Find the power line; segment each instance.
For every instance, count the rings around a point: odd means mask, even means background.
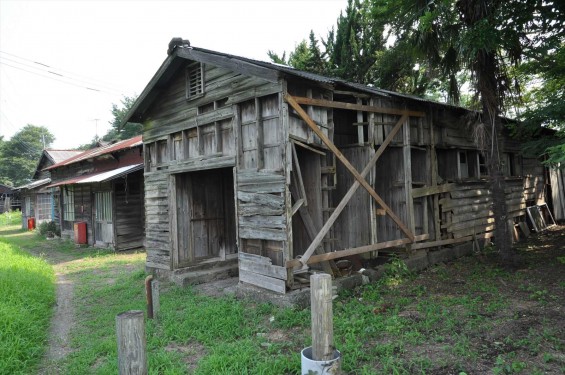
[[[93,91],[102,92],[109,94],[114,95],[117,93],[121,95],[125,95],[122,93],[117,91],[113,93],[108,91],[99,89],[78,84],[60,79],[39,73],[24,69],[23,68],[8,64],[4,62],[0,61],[0,64],[16,69],[23,71],[28,73],[37,75],[41,77],[50,79],[63,83],[82,88]]]
[[[118,91],[127,91],[120,89],[116,89],[113,82],[106,81],[95,79],[82,75],[78,74],[62,69],[54,67],[44,63],[36,61],[23,57],[10,53],[4,51],[0,51],[0,54],[8,55],[16,58],[22,60],[32,63],[34,68],[38,68],[34,65],[39,65],[42,69],[46,68],[64,73],[66,73],[79,78],[67,77],[68,78],[82,81],[86,80],[90,83],[94,83],[100,86],[103,86],[110,89]],[[52,73],[55,74],[64,75],[57,73]],[[2,58],[7,59],[6,56]],[[16,62],[22,64],[24,63],[18,62]],[[17,61],[11,60],[15,62]]]
[[[40,72],[57,76],[68,80],[73,81],[79,82],[83,84],[88,85],[98,86],[119,93],[123,90],[116,89],[112,87],[105,85],[101,85],[91,80],[85,80],[67,76],[58,72],[51,68],[45,65],[46,68],[42,67],[38,67],[34,65],[23,63],[19,61],[1,56],[0,56],[0,62],[4,64],[9,66],[14,67],[14,66],[1,61],[1,60],[8,61],[11,63],[17,64],[19,69],[32,73],[22,68],[27,68],[36,70]]]

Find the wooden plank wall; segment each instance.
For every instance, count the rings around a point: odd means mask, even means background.
[[[180,69],[173,77],[169,86],[164,89],[155,103],[148,111],[147,115],[148,119],[145,123],[144,135],[144,143],[149,143],[158,139],[164,139],[166,136],[204,124],[231,118],[233,116],[232,105],[253,98],[280,92],[280,85],[271,83],[255,77],[250,77],[222,68],[211,65],[204,65],[204,95],[187,101],[185,93],[185,69]]]
[[[494,229],[494,222],[493,213],[491,208],[492,202],[491,194],[486,181],[478,181],[476,182],[471,182],[452,184],[448,192],[442,193],[439,200],[442,216],[441,228],[444,239],[465,237],[469,235],[491,233]],[[509,218],[516,218],[525,215],[526,201],[521,179],[512,179],[507,181],[506,196]]]
[[[376,227],[372,227],[374,223],[371,219],[371,205],[373,199],[365,189],[360,188],[355,193],[335,223],[335,235],[338,240],[336,244],[336,248],[343,249],[363,246],[371,244]],[[341,149],[342,153],[358,171],[362,171],[376,151],[371,147],[361,147],[350,147]],[[334,193],[337,202],[339,202],[347,192],[354,182],[354,178],[341,163],[337,163],[337,188]],[[375,173],[370,173],[366,180],[373,186]],[[380,178],[388,178],[382,175],[381,170],[377,166],[377,173]]]
[[[544,173],[544,168],[538,159],[528,158],[522,158],[524,179],[523,183],[525,198],[529,205],[533,205],[545,203],[545,192],[546,194],[545,185],[546,183]]]
[[[240,280],[255,285],[283,293],[286,287],[287,273],[283,266],[288,257],[286,202],[286,188],[285,167],[286,153],[280,117],[281,98],[277,94],[242,102],[238,107],[235,122],[237,155],[236,184],[239,247],[240,267]]]
[[[146,233],[147,265],[155,268],[172,269],[173,263],[172,246],[185,246],[181,244],[176,244],[172,237],[177,235],[176,229],[170,234],[171,221],[176,210],[170,207],[169,198],[176,195],[173,175],[180,173],[220,168],[231,168],[235,166],[237,149],[235,125],[235,113],[239,103],[250,100],[254,102],[256,96],[267,95],[280,92],[280,85],[267,82],[258,78],[245,76],[228,70],[210,65],[204,65],[204,95],[187,101],[185,93],[185,69],[181,68],[173,77],[170,84],[161,92],[158,100],[148,111],[144,132]],[[269,111],[272,106],[266,105],[266,112],[262,113],[264,128],[277,127],[278,108],[274,118]],[[266,139],[267,146],[260,150],[268,155],[273,149],[271,140]],[[275,159],[267,156],[267,164]],[[246,151],[251,151],[247,144]],[[179,231],[186,230],[178,227]]]
[[[145,214],[143,206],[144,199],[143,178],[142,171],[131,174],[114,182],[114,200],[115,212],[114,219],[115,241],[115,250],[119,251],[142,247],[144,246],[145,232]]]

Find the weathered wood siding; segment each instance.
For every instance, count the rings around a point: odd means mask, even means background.
[[[143,205],[144,199],[143,176],[141,171],[129,175],[114,182],[114,196],[115,200],[114,204],[115,208],[114,224],[115,234],[115,250],[120,251],[143,247],[145,236],[145,214]]]
[[[171,249],[171,238],[169,220],[170,197],[172,192],[169,189],[169,177],[162,173],[146,173],[144,174],[145,188],[144,197],[145,201],[146,243],[147,258],[146,263],[148,267],[168,269],[172,266]]]
[[[491,234],[494,229],[494,220],[492,208],[492,201],[491,194],[486,181],[478,181],[470,182],[451,184],[445,188],[450,191],[441,194],[439,202],[441,209],[441,228],[444,238],[460,238],[472,235],[487,234]],[[513,179],[507,181],[506,194],[506,201],[509,219],[516,218],[525,215],[526,201],[524,193],[522,179]]]
[[[249,184],[256,183],[253,173],[272,176],[279,181],[277,189],[280,196],[285,191],[282,161],[284,146],[279,119],[280,85],[204,63],[204,94],[190,100],[186,99],[185,67],[180,68],[172,77],[170,82],[147,112],[144,135],[145,175],[145,201],[147,265],[155,268],[174,269],[215,256],[224,257],[237,253],[236,226],[241,239],[239,244],[253,248],[252,241],[273,241],[264,247],[277,249],[272,255],[280,264],[283,258],[276,253],[283,249],[281,234],[286,232],[279,227],[285,220],[279,219],[274,225],[269,219],[273,204],[250,195],[264,193],[260,191],[234,190],[233,184],[246,183],[246,172],[250,177]],[[230,171],[234,167],[238,168],[235,178],[222,178],[222,191],[214,191],[216,170]],[[207,187],[203,191],[192,184],[191,172],[208,170],[197,183]],[[245,213],[235,212],[235,200]],[[264,216],[269,223],[262,226],[259,218]],[[193,215],[189,222],[181,217],[187,214]],[[202,206],[195,205],[202,200],[210,203]],[[254,204],[257,209],[255,213],[251,208]],[[284,211],[280,208],[281,218]],[[224,220],[217,220],[220,215]],[[268,209],[261,210],[262,205]]]
[[[365,189],[361,187],[355,193],[337,220],[335,234],[338,240],[336,244],[339,249],[344,249],[368,245],[374,242],[377,229],[375,223],[371,218],[371,214],[374,213],[374,200]],[[375,150],[371,147],[349,147],[341,150],[344,155],[358,171],[362,170],[374,154]],[[337,163],[337,189],[334,196],[339,203],[356,179],[349,173],[341,163]],[[371,172],[366,178],[369,184],[373,185],[375,181],[375,173]],[[377,174],[385,178],[383,172],[377,168]]]
[[[288,258],[288,224],[286,208],[287,192],[285,173],[286,146],[280,112],[282,98],[278,95],[271,95],[241,103],[236,109],[237,113],[235,118],[237,155],[236,176],[236,190],[240,260],[245,259],[240,265],[240,280],[284,293],[287,278],[284,263]],[[256,257],[242,258],[251,253]]]

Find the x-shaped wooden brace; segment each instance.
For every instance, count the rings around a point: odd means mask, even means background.
[[[369,193],[406,235],[410,242],[414,242],[414,235],[382,199],[374,190],[364,178],[369,172],[385,149],[403,125],[408,119],[408,114],[404,113],[394,127],[365,168],[359,173],[333,143],[319,128],[291,95],[285,94],[285,100],[298,114],[322,141],[336,156],[350,172],[355,177],[355,182],[351,187],[305,252],[299,260],[303,267],[305,267],[309,259],[320,244],[327,233],[360,185]],[[286,264],[291,267],[295,265],[294,260]]]

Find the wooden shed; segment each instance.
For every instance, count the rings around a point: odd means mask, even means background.
[[[6,212],[16,210],[21,208],[21,202],[20,204],[19,193],[15,192],[13,187],[2,184],[0,184],[0,214]]]
[[[22,217],[22,228],[27,228],[28,224],[28,219],[34,218],[36,226],[43,222],[53,221],[58,222],[55,208],[57,203],[58,190],[45,187],[51,182],[50,173],[46,168],[81,153],[81,151],[73,150],[44,149],[38,162],[31,182],[17,188],[20,193]]]
[[[144,239],[143,172],[142,142],[141,135],[133,138],[89,150],[46,168],[51,174],[52,181],[47,188],[58,188],[60,193],[57,200],[56,215],[59,219],[62,235],[77,240],[77,231],[85,229],[85,242],[94,246],[109,247],[118,251],[144,247]]]
[[[472,134],[467,125],[469,110],[297,70],[291,68],[190,46],[188,42],[173,39],[168,56],[123,121],[143,122],[147,267],[164,276],[189,275],[237,264],[240,281],[284,294],[295,286],[295,276],[311,266],[337,275],[335,261],[352,255],[361,263],[379,255],[378,250],[423,250],[492,237],[494,228],[484,159],[472,140]],[[504,145],[507,180],[507,201],[512,225],[524,219],[526,204],[544,202],[544,173],[540,162],[520,157],[518,143],[508,138]]]

